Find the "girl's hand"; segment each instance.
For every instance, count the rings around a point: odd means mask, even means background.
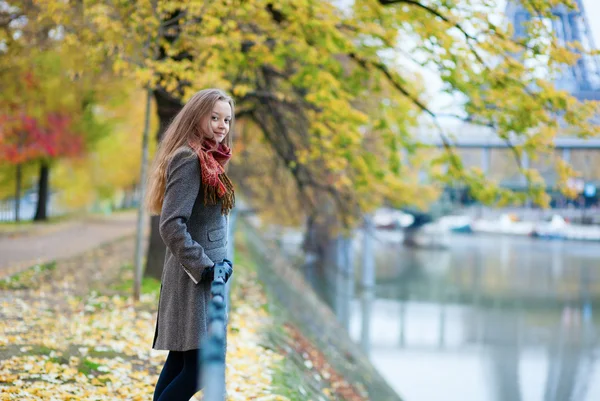
[[[229,279],[233,272],[233,265],[231,261],[227,259],[223,259],[222,261],[217,263],[210,267],[205,268],[202,272],[201,281],[214,281],[214,272],[216,267],[224,269],[225,273],[225,284]]]
[[[223,259],[223,261],[219,262],[216,265],[214,265],[225,269],[225,282],[227,282],[231,276],[233,272],[233,263],[229,260],[227,259]]]

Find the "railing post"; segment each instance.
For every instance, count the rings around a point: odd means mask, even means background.
[[[227,235],[228,235],[227,256],[229,260],[234,261],[235,253],[235,232],[238,215],[239,211],[235,208],[231,210],[228,218],[228,222]],[[230,311],[230,289],[231,281],[233,278],[232,276],[225,285],[225,289],[226,295],[225,294],[226,303],[227,317]]]
[[[362,257],[362,280],[361,285],[362,289],[361,304],[362,309],[361,318],[361,345],[365,353],[369,356],[370,350],[370,334],[371,312],[374,299],[375,269],[373,247],[373,242],[375,233],[373,220],[370,215],[365,215],[364,219],[363,234]]]
[[[375,270],[373,249],[373,245],[375,233],[374,224],[371,216],[367,215],[364,218],[363,238],[362,267],[362,288],[369,289],[373,287],[375,283]]]
[[[346,306],[344,278],[344,271],[343,236],[338,234],[334,241],[335,250],[334,254],[335,260],[335,312],[338,319],[343,326],[346,326]]]
[[[199,356],[201,369],[199,379],[204,389],[204,395],[203,400],[208,401],[225,401],[225,373],[226,315],[225,280],[225,270],[221,267],[215,267],[214,279],[211,285],[211,292],[212,298],[209,305],[208,318],[208,330],[207,337],[201,342],[201,351]]]
[[[352,302],[354,298],[355,277],[354,270],[354,256],[353,237],[351,233],[348,236],[344,238],[345,274],[346,311],[345,322],[347,331],[350,332],[351,308]]]
[[[339,234],[335,241],[336,275],[336,314],[343,327],[349,331],[351,310],[350,309],[354,291],[354,278],[352,236],[346,236]]]

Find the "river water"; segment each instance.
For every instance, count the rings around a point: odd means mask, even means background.
[[[329,277],[319,291],[347,327],[352,338],[366,350],[374,364],[405,401],[600,401],[600,343],[599,339],[600,261],[600,243],[591,243],[538,240],[526,237],[457,235],[452,236],[448,250],[421,250],[408,248],[392,241],[378,241],[375,251],[377,278],[374,292],[367,292],[346,284],[343,276]],[[357,263],[355,276],[360,278],[360,267]],[[354,260],[361,260],[358,251]]]

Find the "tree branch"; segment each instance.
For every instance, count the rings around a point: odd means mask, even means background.
[[[441,12],[433,8],[423,4],[415,0],[379,0],[379,3],[384,6],[392,5],[401,3],[415,6],[425,10],[456,28],[463,34],[468,42],[471,40],[478,42],[478,40],[472,35],[468,34],[464,28],[459,23],[452,21],[441,13]],[[529,47],[526,43],[513,39],[507,37],[499,32],[498,31],[496,26],[490,23],[489,24],[495,29],[488,31],[493,35],[505,41],[510,41],[515,44],[528,50],[533,50],[533,48]],[[483,62],[480,56],[475,52],[476,56],[480,62]],[[473,49],[470,43],[469,45],[472,51]]]

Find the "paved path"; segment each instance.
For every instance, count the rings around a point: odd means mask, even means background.
[[[137,214],[133,212],[123,212],[108,216],[94,216],[64,224],[55,230],[49,230],[16,237],[0,237],[0,276],[10,275],[28,266],[46,261],[61,259],[76,255],[96,247],[105,242],[135,233]]]

